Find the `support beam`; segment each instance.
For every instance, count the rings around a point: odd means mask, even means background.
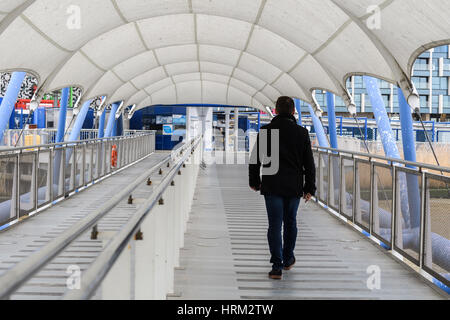
[[[106,107],[101,114],[99,120],[98,137],[99,139],[104,138],[105,133],[105,129],[106,111]]]
[[[91,100],[87,100],[89,101],[85,101],[81,109],[77,115],[76,118],[75,123],[71,131],[68,141],[72,142],[73,141],[78,141],[80,137],[80,133],[83,127],[84,122],[88,113],[91,102]]]
[[[337,130],[336,124],[335,105],[335,99],[334,95],[330,92],[327,92],[327,103],[328,121],[330,138],[331,148],[338,149]]]
[[[372,77],[364,76],[364,81],[366,85],[367,92],[371,101],[372,107],[381,137],[386,157],[400,159],[400,156],[395,137],[391,127],[388,115],[386,109],[379,87],[377,79]]]
[[[118,134],[118,123],[120,119],[120,117],[115,119],[112,131],[111,137],[116,137]]]
[[[234,116],[235,126],[234,130],[235,140],[235,146],[234,148],[237,153],[239,150],[239,110],[240,109],[236,108],[234,110]]]
[[[259,110],[258,115],[258,131],[257,129],[258,133],[259,133],[261,129],[261,113]]]
[[[413,162],[417,162],[413,125],[413,121],[411,111],[412,111],[405,98],[402,90],[399,87],[398,92],[401,124],[404,156],[405,160]],[[420,193],[418,177],[411,175],[407,175],[407,180],[408,200],[410,211],[411,228],[420,228]],[[411,168],[415,167],[409,166]]]
[[[23,82],[25,78],[26,74],[25,72],[13,72],[7,90],[0,106],[0,142],[4,141],[3,140],[4,132],[7,127],[16,102]]]
[[[64,138],[66,122],[67,114],[68,101],[70,92],[70,88],[63,88],[62,91],[60,104],[59,115],[58,125],[56,138],[55,142],[58,143],[64,142]]]
[[[107,128],[106,127],[105,137],[108,138],[112,136],[113,132],[114,125],[116,120],[115,115],[120,105],[120,102],[116,102],[111,105],[111,109],[108,121]]]
[[[317,116],[316,115],[311,105],[307,105],[312,118],[313,123],[317,138],[321,147],[329,148],[330,146],[323,127],[321,122]]]
[[[379,87],[377,79],[368,76],[364,76],[364,81],[366,85],[366,89],[370,99],[380,135],[385,153],[387,158],[401,159],[394,134],[392,130],[386,109]],[[410,227],[408,195],[406,191],[407,187],[405,174],[399,174],[399,183],[401,202],[401,208],[403,217],[407,227]]]
[[[294,99],[296,109],[298,113],[298,125],[302,126],[302,118],[301,103],[299,99]]]
[[[229,151],[229,147],[230,129],[230,116],[231,110],[228,108],[226,108],[225,111],[225,151],[227,152]]]

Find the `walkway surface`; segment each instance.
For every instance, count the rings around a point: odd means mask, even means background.
[[[110,199],[117,193],[140,177],[143,172],[151,168],[166,158],[169,153],[154,153],[142,161],[115,174],[106,179],[38,214],[7,230],[0,233],[0,275],[36,251],[66,230],[75,223],[99,207],[106,201]],[[90,240],[90,230],[76,240],[33,277],[10,298],[14,299],[60,299],[66,290],[67,270],[69,266],[78,265],[83,273],[103,249],[102,234],[115,234],[128,220],[132,216],[139,204],[149,197],[153,188],[142,184],[132,193],[135,200],[133,205],[128,205],[126,199],[107,214],[98,225],[100,233],[99,240]]]
[[[268,279],[267,274],[270,269],[268,245],[266,239],[267,222],[263,198],[249,189],[247,185],[247,167],[240,165],[206,167],[200,174],[184,248],[181,254],[181,267],[177,269],[175,279],[175,294],[169,296],[168,299],[200,299],[204,300],[217,299],[361,299],[439,299],[443,298],[416,274],[384,252],[375,244],[312,203],[306,205],[302,202],[299,212],[299,237],[296,250],[297,264],[293,270],[285,272],[283,280],[277,281]],[[369,266],[378,266],[381,270],[381,289],[372,291],[367,288],[367,281],[370,275],[366,272]]]

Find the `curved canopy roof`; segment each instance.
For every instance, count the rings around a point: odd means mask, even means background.
[[[311,90],[319,88],[342,95],[346,78],[352,74],[369,74],[394,82],[400,82],[402,74],[409,76],[412,64],[418,54],[430,47],[450,41],[450,7],[447,0],[181,0],[1,0],[0,5],[0,42],[1,46],[0,71],[26,70],[38,78],[41,93],[69,86],[77,86],[83,89],[83,100],[106,94],[109,102],[125,101],[127,105],[137,104],[137,108],[155,104],[198,103],[244,105],[260,108],[273,104],[279,95],[287,95],[311,102]]]

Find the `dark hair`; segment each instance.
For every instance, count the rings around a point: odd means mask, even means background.
[[[276,107],[277,114],[288,114],[290,115],[294,113],[295,111],[295,104],[293,99],[284,95],[277,100]]]

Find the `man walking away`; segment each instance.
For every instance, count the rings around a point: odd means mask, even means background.
[[[308,130],[296,124],[294,101],[288,97],[279,97],[276,106],[276,116],[271,123],[263,127],[261,132],[258,136],[258,141],[252,152],[251,161],[249,168],[249,185],[255,191],[260,191],[265,198],[269,224],[268,239],[271,255],[272,270],[269,274],[270,279],[282,279],[282,269],[291,270],[296,261],[294,254],[297,236],[297,213],[301,198],[308,202],[316,192],[315,179],[315,167]],[[276,173],[264,169],[270,167],[277,157],[279,167]],[[272,141],[272,135],[279,137],[278,141]],[[268,142],[260,141],[260,137],[268,140]],[[278,142],[279,148],[271,145]],[[282,240],[282,227],[284,223],[283,234]],[[269,158],[272,163],[267,163]],[[262,168],[262,180],[261,177],[261,166]],[[263,150],[265,145],[267,150]]]

